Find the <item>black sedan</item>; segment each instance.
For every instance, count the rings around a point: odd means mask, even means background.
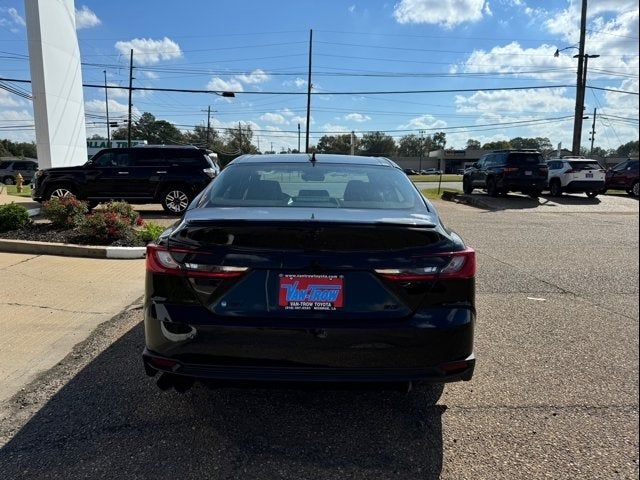
[[[443,225],[437,213],[397,165],[384,158],[296,154],[237,157],[192,203],[179,223],[148,247],[145,308],[146,347],[143,353],[144,368],[151,377],[159,372],[158,386],[186,390],[196,378],[223,382],[401,382],[405,384],[470,380],[474,369],[473,334],[475,318],[475,252]]]

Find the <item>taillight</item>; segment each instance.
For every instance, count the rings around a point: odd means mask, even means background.
[[[147,244],[146,267],[148,272],[173,275],[185,275],[191,277],[228,278],[238,277],[248,270],[248,267],[225,266],[191,263],[178,263],[167,248],[153,244]],[[191,253],[190,251],[180,250],[179,253]],[[175,253],[179,252],[175,249]]]
[[[503,172],[507,174],[514,173],[518,172],[520,170],[516,167],[507,167],[503,169]]]
[[[572,169],[568,170],[564,173],[578,173],[578,170]]]
[[[443,258],[448,258],[448,262],[440,267],[433,266],[407,269],[376,269],[375,272],[387,280],[408,282],[413,281],[425,281],[446,278],[456,278],[463,279],[474,278],[476,271],[476,259],[475,252],[471,247],[461,251],[438,254],[437,256]]]

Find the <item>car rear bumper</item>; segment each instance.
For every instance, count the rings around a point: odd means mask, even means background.
[[[254,319],[222,319],[211,314],[203,315],[204,308],[197,306],[162,309],[155,304],[155,308],[145,307],[145,328],[146,346],[143,355],[146,371],[151,374],[157,371],[203,379],[252,381],[335,382],[396,382],[415,381],[448,382],[471,379],[475,363],[473,352],[473,333],[475,314],[470,308],[429,309],[406,320],[377,322],[372,321],[353,323],[343,327],[334,320],[329,324],[319,325],[317,321],[300,321],[296,324],[284,324],[256,325]],[[191,323],[176,322],[176,311],[181,312]],[[172,321],[166,320],[169,311]]]
[[[599,191],[605,189],[605,181],[590,181],[586,180],[584,181],[573,181],[568,183],[563,189],[568,192],[576,192]]]

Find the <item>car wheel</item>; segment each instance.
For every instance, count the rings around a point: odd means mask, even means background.
[[[562,196],[562,188],[561,184],[559,180],[553,180],[550,185],[550,192],[552,196],[557,197]]]
[[[468,195],[472,193],[474,189],[473,190],[470,179],[466,178],[464,178],[463,181],[463,192]]]
[[[44,197],[48,200],[51,200],[53,198],[61,198],[71,196],[76,196],[74,190],[70,187],[59,185],[60,186],[55,186],[49,189]]]
[[[171,214],[180,215],[186,210],[191,200],[189,193],[182,187],[173,187],[164,191],[161,202],[164,209]]]
[[[497,197],[498,193],[496,182],[494,178],[489,178],[486,183],[486,187],[488,195],[492,197]]]
[[[629,192],[630,195],[635,197],[639,197],[640,195],[640,185],[638,181],[636,181]]]
[[[600,192],[594,191],[588,191],[590,192],[586,192],[587,197],[590,198],[596,198],[599,193]]]
[[[3,178],[3,183],[6,185],[13,185],[15,182],[13,177],[9,176]]]

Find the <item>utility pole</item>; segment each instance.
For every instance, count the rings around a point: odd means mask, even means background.
[[[424,130],[420,130],[420,143],[419,162],[419,174],[422,170],[422,162],[424,146]]]
[[[207,122],[206,141],[206,147],[209,148],[210,140],[210,133],[211,127],[210,122],[211,108],[212,107],[208,106],[207,111]]]
[[[586,21],[587,17],[587,0],[582,0],[579,49],[578,60],[577,78],[576,99],[573,136],[572,151],[573,155],[579,155],[581,139],[584,110],[584,104],[585,76],[584,74],[585,50]]]
[[[351,131],[350,140],[350,155],[355,155],[355,135],[354,131]]]
[[[110,148],[110,124],[109,115],[108,98],[107,77],[107,73],[105,69],[103,72],[104,73],[105,95],[105,107],[106,113],[107,135],[107,148]]]
[[[310,119],[311,96],[312,82],[311,84],[312,62],[312,48],[313,30],[310,28],[309,43],[308,73],[307,98],[306,125],[306,131],[305,152],[309,154],[309,141]]]
[[[242,132],[241,123],[239,120],[238,124],[239,132],[239,148],[241,155],[242,153],[242,142],[243,144],[242,137]]]
[[[298,149],[297,147],[298,153],[300,153],[301,141],[301,127],[300,123],[297,124],[298,130]]]
[[[592,129],[590,133],[591,134],[590,139],[591,140],[590,155],[593,155],[594,143],[596,130],[595,132],[595,129],[597,109],[598,108],[594,108],[593,116]]]
[[[130,59],[129,78],[128,101],[128,117],[127,140],[127,146],[131,148],[131,141],[132,119],[132,98],[133,66],[133,48],[130,51]]]

